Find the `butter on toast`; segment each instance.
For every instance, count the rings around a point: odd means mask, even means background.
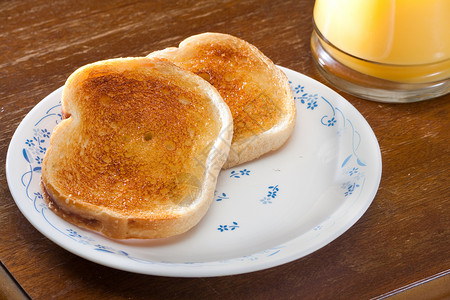
[[[204,78],[216,88],[230,108],[234,121],[234,130],[231,150],[224,168],[229,168],[254,159],[283,145],[292,133],[295,123],[296,111],[294,101],[288,80],[284,73],[268,58],[254,46],[243,40],[230,35],[217,33],[204,33],[187,38],[181,42],[178,48],[173,47],[151,53],[147,56],[164,58]]]
[[[121,58],[102,61],[87,65],[76,70],[68,79],[65,85],[62,98],[63,119],[56,127],[51,135],[50,144],[43,161],[41,185],[47,202],[52,211],[64,219],[81,227],[101,232],[110,238],[161,238],[183,233],[196,225],[206,212],[212,200],[218,174],[228,154],[232,136],[232,118],[229,109],[215,88],[201,78],[165,60],[141,57],[137,58]]]

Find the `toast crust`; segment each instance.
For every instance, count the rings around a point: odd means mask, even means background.
[[[217,33],[205,33],[190,37],[181,42],[178,48],[173,47],[151,53],[147,56],[164,58],[200,76],[212,84],[219,92],[229,107],[233,117],[234,127],[232,146],[229,156],[223,168],[229,168],[254,159],[281,146],[288,139],[292,132],[295,124],[296,111],[294,101],[288,80],[284,73],[275,66],[273,62],[254,46],[243,40],[230,35]]]
[[[218,174],[228,154],[232,133],[232,118],[228,108],[215,88],[197,76],[165,60],[144,58],[121,58],[98,62],[80,68],[69,77],[64,88],[62,102],[63,120],[55,128],[50,140],[50,146],[44,158],[42,172],[42,188],[50,208],[61,217],[81,227],[99,231],[112,238],[160,238],[182,233],[193,227],[205,214],[212,199]]]

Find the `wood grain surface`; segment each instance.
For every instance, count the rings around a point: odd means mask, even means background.
[[[281,1],[127,1],[123,0],[101,1],[36,1],[0,1],[0,259],[32,299],[312,299],[368,299],[395,294],[404,287],[426,284],[429,278],[446,277],[450,272],[450,100],[450,95],[429,101],[401,105],[377,103],[360,99],[338,91],[358,109],[372,127],[379,141],[383,162],[383,175],[378,193],[369,209],[351,229],[323,248],[303,258],[281,266],[248,274],[210,278],[174,278],[140,275],[117,270],[95,264],[65,251],[38,232],[22,215],[15,204],[8,188],[5,172],[6,153],[11,138],[21,120],[45,96],[64,84],[65,79],[77,68],[87,63],[114,57],[145,55],[153,51],[176,45],[187,36],[208,31],[229,33],[244,39],[255,45],[276,63],[305,74],[327,85],[317,72],[312,61],[309,45],[313,0]],[[441,285],[441,300],[449,295],[449,288]]]

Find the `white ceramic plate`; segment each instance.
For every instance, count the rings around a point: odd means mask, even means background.
[[[338,94],[320,83],[306,76],[285,68],[281,68],[289,78],[298,111],[296,127],[289,141],[279,150],[255,161],[221,172],[212,205],[206,216],[194,229],[178,237],[156,240],[112,240],[93,232],[81,229],[60,219],[49,210],[43,201],[39,185],[42,158],[49,144],[50,133],[61,118],[60,103],[62,88],[54,91],[33,108],[20,124],[11,141],[7,154],[6,169],[9,187],[17,205],[23,214],[41,233],[60,246],[77,255],[97,263],[119,269],[138,273],[167,276],[196,277],[230,275],[265,269],[289,262],[309,254],[331,242],[352,226],[363,214],[371,203],[377,191],[381,175],[381,154],[375,135],[366,121],[354,107]]]

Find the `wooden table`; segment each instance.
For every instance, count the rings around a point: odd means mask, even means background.
[[[383,160],[383,175],[378,193],[369,209],[353,227],[331,243],[306,257],[281,266],[248,274],[210,278],[171,278],[134,274],[95,264],[65,251],[38,232],[20,213],[8,189],[5,172],[6,153],[10,140],[20,121],[45,96],[62,85],[67,77],[79,66],[102,59],[124,56],[142,56],[152,51],[175,45],[188,36],[208,31],[230,33],[253,43],[277,64],[296,70],[328,85],[317,72],[312,61],[309,45],[313,0],[281,1],[184,1],[180,3],[161,1],[36,1],[4,1],[0,3],[0,206],[0,259],[7,269],[1,277],[0,294],[21,297],[20,285],[32,299],[151,299],[155,298],[244,299],[363,299],[391,297],[395,298],[450,299],[450,148],[450,95],[426,102],[397,105],[365,101],[338,91],[356,107],[371,125],[379,141]],[[17,281],[9,280],[8,270]]]

